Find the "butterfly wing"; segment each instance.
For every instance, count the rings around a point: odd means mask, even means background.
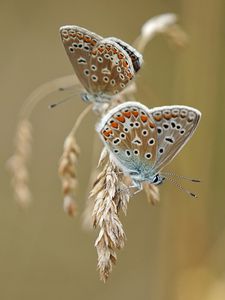
[[[82,84],[87,91],[90,92],[89,80],[90,72],[90,62],[91,52],[94,47],[102,38],[102,37],[88,30],[78,26],[70,25],[60,27],[60,33],[62,41],[68,56],[76,74]]]
[[[134,76],[134,70],[133,66],[132,61],[129,55],[120,45],[113,41],[107,38],[105,38],[97,43],[93,49],[91,53],[90,66],[90,78],[89,82],[92,94],[101,95],[108,97],[110,97],[118,93],[123,90]]]
[[[132,174],[139,174],[141,178],[145,172],[151,172],[151,167],[154,163],[156,159],[156,150],[157,145],[156,141],[157,135],[156,127],[152,118],[148,112],[148,108],[137,102],[126,102],[126,103],[119,105],[108,113],[102,120],[97,129],[105,145],[114,159],[125,173]]]
[[[143,58],[142,56],[137,50],[127,43],[119,39],[114,37],[113,37],[108,38],[112,41],[116,42],[119,45],[127,52],[130,57],[132,61],[133,66],[135,73],[139,71],[143,62]]]
[[[154,165],[154,169],[156,173],[161,169],[167,165],[179,152],[188,141],[191,137],[196,129],[200,120],[201,114],[199,111],[191,107],[185,106],[167,106],[163,107],[155,108],[149,111],[156,125],[157,129],[157,157]]]

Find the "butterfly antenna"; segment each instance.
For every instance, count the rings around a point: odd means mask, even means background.
[[[76,86],[74,85],[70,86],[64,87],[59,87],[58,90],[60,92],[66,91],[70,91],[76,88]]]
[[[75,94],[73,94],[63,99],[58,101],[58,102],[51,104],[47,107],[50,109],[54,108],[59,105],[60,105],[65,102],[66,102],[72,98]]]
[[[161,175],[165,175],[167,177],[171,176],[175,177],[179,179],[182,179],[196,183],[202,182],[198,179],[195,179],[184,176],[181,176],[174,173],[164,173]]]
[[[170,177],[166,177],[167,181],[168,180],[176,186],[176,187],[182,191],[183,191],[189,195],[190,196],[195,197],[193,198],[198,198],[197,195],[190,191],[186,189],[178,183],[172,178]]]

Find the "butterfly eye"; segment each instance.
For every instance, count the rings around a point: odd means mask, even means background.
[[[159,175],[158,174],[156,175],[155,176],[152,182],[155,184],[156,183],[159,181]]]

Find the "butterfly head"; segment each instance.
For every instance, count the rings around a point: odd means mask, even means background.
[[[157,185],[158,185],[162,184],[165,179],[165,177],[159,174],[155,174],[157,175],[154,175],[153,179],[151,181],[152,184]]]
[[[160,175],[159,173],[152,175],[151,173],[142,171],[131,171],[130,170],[129,175],[136,184],[137,186],[137,182],[139,186],[140,186],[142,182],[150,182],[151,184],[158,185],[162,184],[165,179],[165,176]]]

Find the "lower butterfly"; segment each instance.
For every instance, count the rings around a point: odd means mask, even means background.
[[[84,28],[73,25],[67,25],[60,28],[60,33],[64,47],[76,74],[86,91],[82,96],[83,99],[87,101],[98,102],[105,102],[110,101],[112,97],[122,91],[129,83],[133,79],[140,68],[143,61],[142,56],[139,52],[130,45],[120,39],[112,37],[104,38]]]
[[[170,163],[192,136],[198,125],[201,117],[200,111],[191,107],[175,105],[173,106],[165,106],[149,109],[145,106],[137,102],[127,102],[117,106],[107,113],[102,119],[97,127],[97,131],[100,135],[103,142],[115,163],[120,167],[122,171],[132,179],[133,185],[138,190],[142,190],[142,182],[148,182],[156,185],[160,184],[164,181],[165,177],[160,171],[169,163]],[[190,195],[194,196],[196,195],[186,190]],[[178,183],[177,186],[184,190]],[[194,182],[198,182],[198,180],[190,180]]]

